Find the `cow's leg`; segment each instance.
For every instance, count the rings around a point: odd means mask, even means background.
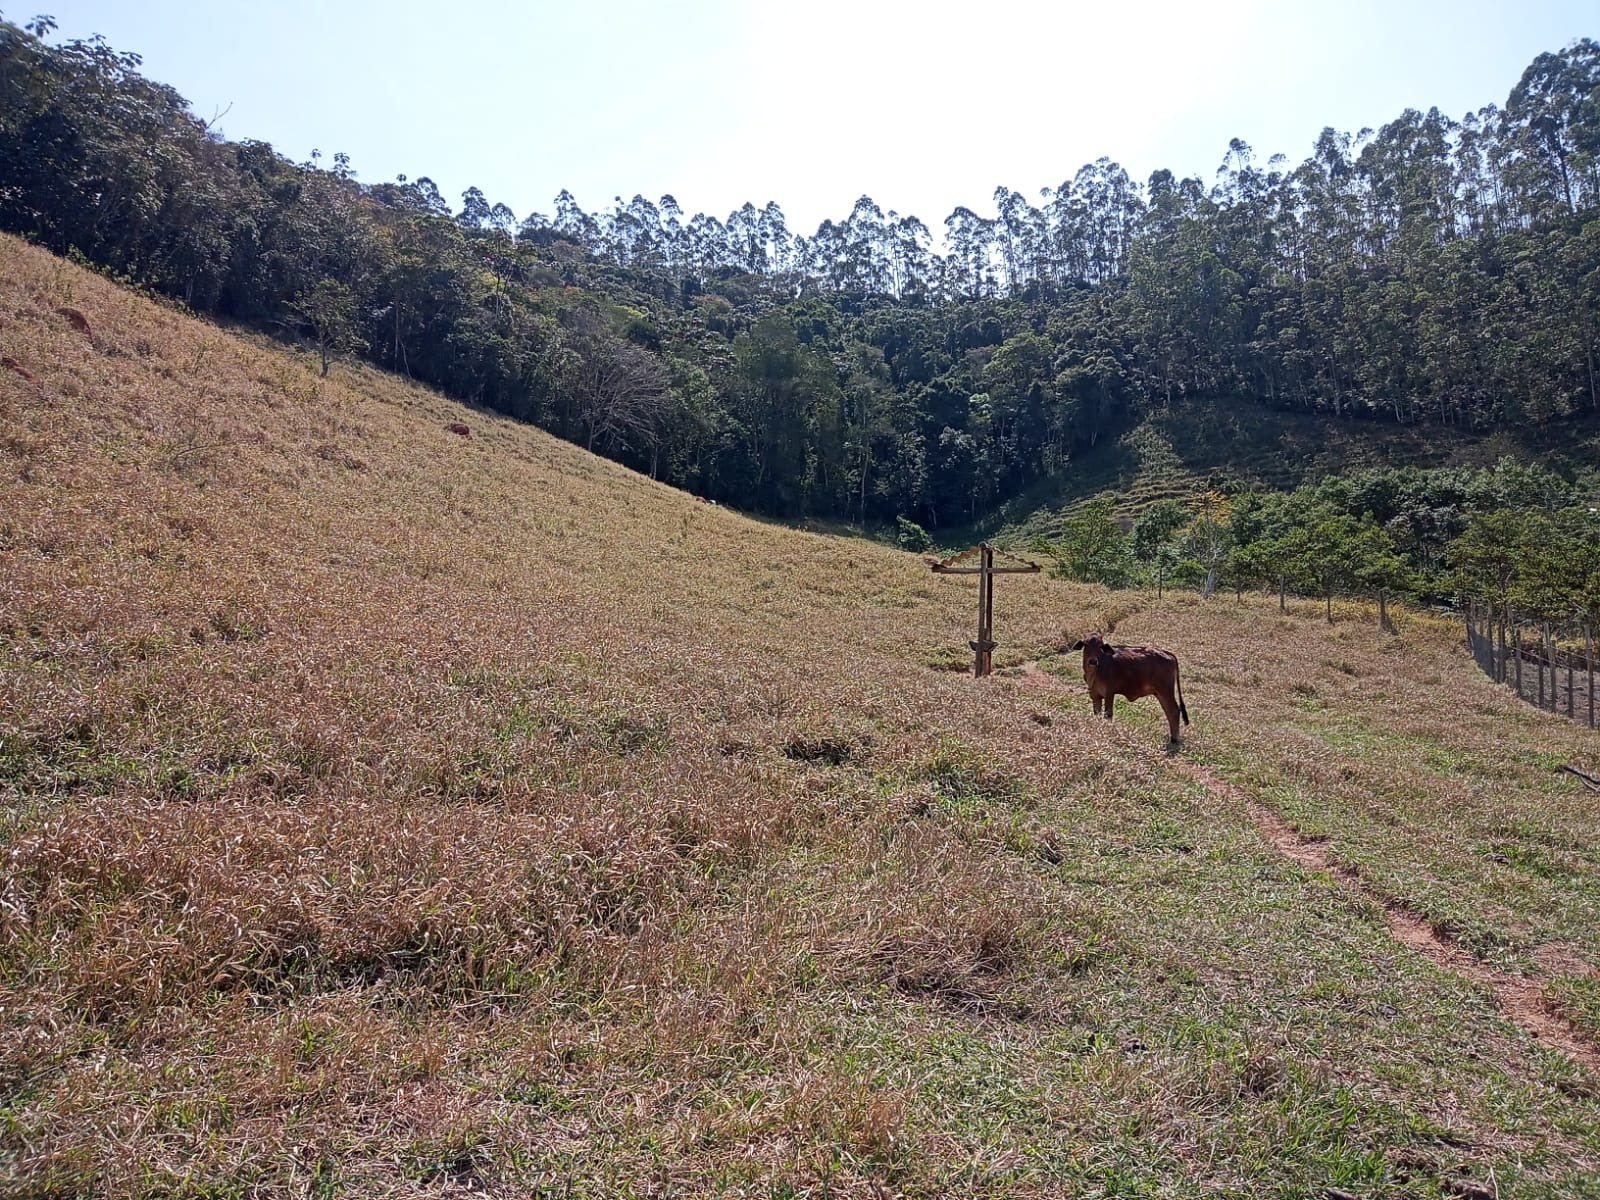
[[[1113,714],[1115,699],[1115,693],[1108,693],[1105,698],[1105,702],[1104,717],[1109,721],[1113,719]]]
[[[1103,705],[1103,701],[1100,695],[1096,693],[1091,696],[1095,715],[1101,715]]]
[[[1173,744],[1179,743],[1178,720],[1178,706],[1176,700],[1169,692],[1159,692],[1156,696],[1169,723],[1169,741]]]

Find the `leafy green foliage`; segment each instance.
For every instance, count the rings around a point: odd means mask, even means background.
[[[1051,549],[1056,561],[1055,573],[1061,577],[1082,582],[1099,583],[1115,587],[1126,586],[1132,579],[1131,545],[1113,515],[1113,504],[1110,498],[1102,497],[1087,504],[1063,522],[1061,535]]]
[[[859,199],[847,218],[797,236],[776,204],[743,206],[723,220],[638,196],[592,215],[562,191],[551,214],[517,215],[470,187],[456,213],[428,178],[363,185],[345,155],[296,165],[260,142],[219,142],[173,89],[142,77],[139,59],[96,38],[47,45],[51,22],[0,23],[0,226],[209,315],[312,336],[324,361],[353,352],[706,496],[781,515],[814,514],[888,525],[901,515],[932,528],[981,520],[1155,408],[1241,396],[1282,409],[1405,424],[1428,422],[1488,429],[1600,413],[1600,107],[1600,45],[1587,39],[1535,60],[1504,105],[1456,120],[1409,110],[1373,134],[1323,133],[1310,157],[1293,169],[1234,140],[1214,187],[1158,170],[1143,187],[1108,158],[1085,166],[1034,203],[1000,187],[992,219],[960,206],[943,223],[943,254],[922,221]],[[1366,512],[1426,572],[1476,504],[1442,486],[1426,505],[1397,494],[1335,504],[1357,518]],[[1214,589],[1247,539],[1194,519],[1177,549],[1135,545],[1140,561],[1197,572]]]
[[[897,544],[909,551],[916,553],[924,552],[932,548],[933,544],[931,537],[924,528],[916,523],[901,517],[897,519]]]
[[[291,310],[309,325],[320,353],[322,377],[328,376],[331,360],[337,355],[368,347],[367,343],[359,336],[355,296],[349,288],[332,279],[321,279],[290,303]]]

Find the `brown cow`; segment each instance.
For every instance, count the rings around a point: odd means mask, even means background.
[[[1076,642],[1072,648],[1083,650],[1083,671],[1096,714],[1112,720],[1115,696],[1122,695],[1131,701],[1146,696],[1156,696],[1168,720],[1171,744],[1179,743],[1178,720],[1180,714],[1185,725],[1191,722],[1182,698],[1179,664],[1175,655],[1165,650],[1147,647],[1111,646],[1097,633],[1087,638]]]

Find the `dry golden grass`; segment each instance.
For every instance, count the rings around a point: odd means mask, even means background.
[[[0,240],[0,354],[21,368],[0,375],[0,1191],[31,1195],[915,1195],[1446,1194],[1474,1179],[1507,1195],[1566,1195],[1600,1187],[1600,1083],[1502,1017],[1491,997],[1390,940],[1378,906],[1407,906],[1497,964],[1550,979],[1550,1003],[1599,1034],[1595,801],[1551,767],[1595,762],[1594,735],[1526,708],[1476,675],[1453,628],[1416,616],[1382,639],[1354,612],[1330,629],[1315,611],[1280,619],[1273,602],[1165,601],[1018,576],[999,581],[1000,676],[966,678],[973,588],[890,549],[751,522],[526,429],[359,367],[320,382],[312,359],[183,318],[11,240]],[[1177,649],[1194,726],[1182,752],[1223,772],[1361,874],[1367,900],[1276,857],[1238,804],[1201,787],[1164,754],[1156,709],[1122,705],[1115,726],[1093,719],[1061,646],[1114,617],[1119,638]],[[1072,686],[1037,687],[1015,669],[1038,658]]]

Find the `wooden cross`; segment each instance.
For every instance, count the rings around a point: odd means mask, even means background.
[[[995,549],[986,542],[940,561],[929,561],[934,573],[949,574],[979,574],[978,625],[977,640],[968,644],[975,652],[974,677],[979,678],[992,674],[992,652],[996,645],[993,639],[993,576],[1002,573],[1037,573],[1041,568],[1036,564],[1020,559],[1021,566],[999,567],[994,566]],[[980,556],[978,566],[958,566],[975,554]]]

